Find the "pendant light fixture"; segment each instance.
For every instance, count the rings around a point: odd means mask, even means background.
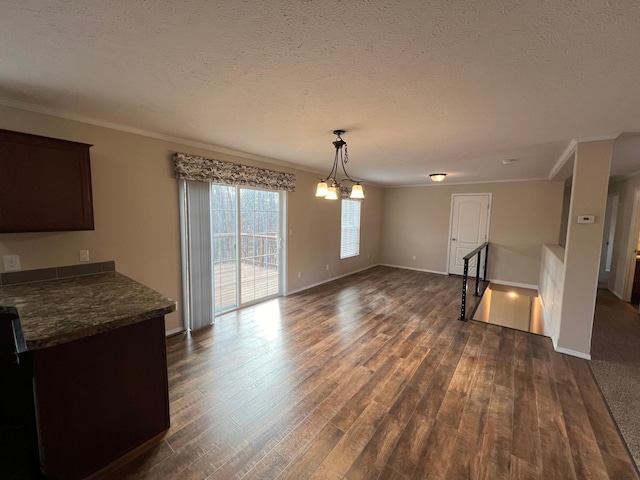
[[[333,144],[336,150],[332,168],[327,177],[323,179],[317,184],[316,197],[323,197],[329,200],[336,200],[342,197],[343,192],[349,192],[349,198],[354,199],[364,199],[364,193],[363,188],[359,181],[353,180],[346,171],[345,165],[348,163],[348,158],[347,143],[340,137],[346,132],[343,130],[334,130],[333,132],[337,137]],[[337,180],[338,170],[338,164],[340,164],[345,178]],[[343,182],[350,182],[354,184],[351,187],[345,186]]]

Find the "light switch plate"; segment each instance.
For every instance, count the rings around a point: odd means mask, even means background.
[[[3,260],[4,272],[15,271],[20,270],[21,268],[19,255],[3,255]]]
[[[79,253],[79,261],[82,262],[89,262],[89,250],[80,250]]]

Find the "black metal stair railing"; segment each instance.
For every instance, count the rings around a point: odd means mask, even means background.
[[[487,263],[488,258],[489,242],[485,242],[464,257],[463,258],[464,263],[461,306],[461,314],[459,320],[466,321],[467,286],[468,280],[469,260],[476,256],[477,256],[476,266],[475,285],[474,296],[476,297],[480,296],[479,288],[480,272],[480,268],[482,257],[482,251],[485,250],[483,276],[482,280],[486,282],[487,274]]]

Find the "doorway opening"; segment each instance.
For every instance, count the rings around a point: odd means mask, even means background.
[[[640,285],[633,285],[637,283],[640,284],[640,272],[636,270],[640,267],[640,263],[638,258],[639,254],[640,222],[640,188],[636,188],[634,194],[634,200],[627,248],[625,286],[623,299],[631,303],[636,300],[636,304],[640,299],[640,295],[636,295],[638,299],[634,299],[634,287],[640,292]]]
[[[613,194],[608,196],[605,214],[603,236],[602,246],[599,271],[599,286],[606,288],[610,288],[610,275],[613,253],[619,198],[619,194]]]

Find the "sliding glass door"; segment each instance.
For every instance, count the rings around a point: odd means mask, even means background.
[[[237,186],[232,186],[212,184],[211,193],[212,198],[211,207],[211,226],[213,238],[212,253],[214,267],[213,272],[214,300],[215,313],[238,307],[237,294],[238,273],[237,262],[237,221],[238,217],[237,200]]]
[[[212,189],[212,218],[215,312],[218,313],[270,297],[279,295],[281,290],[281,218],[282,201],[280,192],[213,184]]]
[[[268,191],[245,188],[240,188],[240,208],[241,242],[240,260],[241,270],[241,303],[243,304],[266,297],[277,295],[280,291],[279,272],[280,258],[280,192]]]

